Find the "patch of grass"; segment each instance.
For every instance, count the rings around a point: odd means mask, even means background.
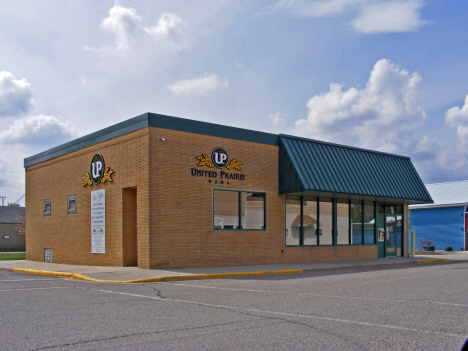
[[[24,252],[0,252],[0,261],[7,260],[25,260],[26,258],[26,253]]]

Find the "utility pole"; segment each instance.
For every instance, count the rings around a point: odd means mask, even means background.
[[[0,197],[2,200],[2,208],[4,205],[4,201],[6,198],[6,196],[0,196]]]

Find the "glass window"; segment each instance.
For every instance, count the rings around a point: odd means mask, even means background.
[[[43,216],[51,216],[51,199],[45,199],[43,203]]]
[[[213,225],[213,229],[234,229],[257,230],[262,230],[266,229],[265,217],[266,193],[247,192],[220,190],[214,190]]]
[[[351,201],[351,244],[362,244],[363,242],[362,238],[363,230],[362,218],[363,216],[363,210],[362,201]]]
[[[232,191],[222,191],[214,190],[214,229],[237,229],[239,225],[239,193]]]
[[[303,197],[303,226],[304,240],[303,245],[317,245],[317,202],[317,198],[311,197]]]
[[[402,242],[403,242],[402,238],[403,230],[402,232],[403,220],[403,216],[401,215],[397,215],[396,230],[396,256],[402,256]]]
[[[265,217],[265,193],[247,193],[241,192],[241,207],[242,229],[265,229],[265,225],[264,221]]]
[[[76,214],[77,212],[77,195],[70,195],[72,196],[68,196],[68,214]]]
[[[319,241],[319,245],[333,245],[333,203],[332,199],[327,199],[321,198],[319,205],[319,228],[320,234]]]
[[[337,202],[337,245],[344,245],[349,244],[349,200],[342,200],[338,199]]]
[[[374,244],[375,242],[375,206],[374,202],[365,201],[364,204],[364,244]]]
[[[286,227],[285,229],[286,245],[300,245],[301,231],[301,206],[300,197],[296,197],[288,196],[286,199]]]
[[[394,205],[386,205],[386,213],[389,214],[396,214],[396,206]]]

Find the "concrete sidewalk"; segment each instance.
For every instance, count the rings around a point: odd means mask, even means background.
[[[289,264],[281,264],[196,268],[174,269],[163,270],[153,269],[143,269],[135,267],[82,266],[21,260],[11,261],[0,261],[0,270],[6,270],[25,273],[46,275],[74,279],[78,279],[99,282],[130,283],[209,279],[231,278],[288,274],[299,274],[305,272],[315,272],[359,268],[376,268],[389,266],[455,262],[468,262],[468,251],[464,252],[436,252],[436,254],[418,255],[414,258],[391,257],[382,259],[356,260]]]

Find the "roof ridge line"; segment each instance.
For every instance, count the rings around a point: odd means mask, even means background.
[[[340,144],[313,139],[302,137],[291,135],[283,134],[279,134],[279,137],[292,138],[301,140],[306,141],[318,143],[327,145],[356,150],[361,151],[384,155],[406,159],[410,159],[410,157],[401,155],[394,154],[386,152],[379,151],[368,149],[353,146]]]

